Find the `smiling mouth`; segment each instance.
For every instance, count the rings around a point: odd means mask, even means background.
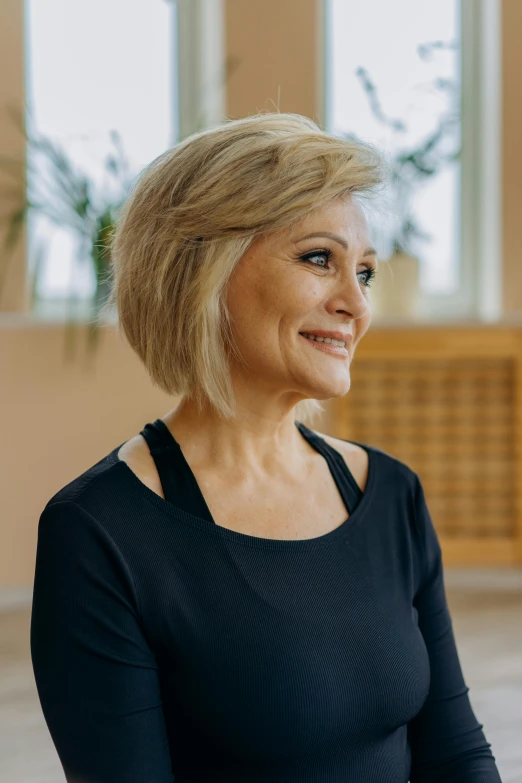
[[[315,349],[339,358],[345,358],[349,356],[348,350],[345,345],[342,346],[334,343],[330,342],[320,341],[307,336],[305,333],[299,333],[301,337]]]

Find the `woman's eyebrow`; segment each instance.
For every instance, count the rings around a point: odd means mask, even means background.
[[[348,244],[346,240],[342,237],[334,233],[328,232],[315,232],[304,236],[295,241],[298,242],[309,238],[316,237],[327,237],[336,241],[346,250],[348,249]],[[371,246],[366,248],[363,254],[363,257],[370,255],[377,255],[377,251]]]

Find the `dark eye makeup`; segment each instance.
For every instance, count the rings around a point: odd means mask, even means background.
[[[321,269],[329,269],[328,264],[333,252],[328,248],[322,248],[299,256],[299,260],[317,267]],[[360,273],[366,276],[364,283],[365,286],[369,288],[371,284],[371,280],[375,278],[376,272],[375,268],[371,267],[368,267]],[[324,265],[315,262],[311,259],[323,257],[327,260]]]

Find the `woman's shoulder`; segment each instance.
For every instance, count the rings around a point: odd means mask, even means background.
[[[312,430],[329,445],[340,453],[359,487],[363,491],[365,490],[369,469],[369,457],[368,453],[363,447],[345,440],[338,438]]]
[[[312,431],[324,440],[341,454],[360,488],[364,489],[369,472],[370,455],[374,462],[374,468],[380,475],[381,479],[392,478],[395,487],[398,487],[397,480],[406,489],[410,490],[414,485],[416,474],[410,466],[393,454],[374,445],[365,443],[360,444],[344,439],[335,437],[312,429]]]
[[[81,542],[88,539],[90,543],[100,554],[104,551],[114,551],[126,561],[130,561],[133,549],[142,538],[144,524],[151,520],[153,511],[146,489],[137,481],[121,455],[131,454],[129,459],[134,466],[139,453],[131,448],[135,440],[131,439],[115,447],[99,460],[88,467],[54,492],[41,511],[38,524],[38,537],[40,541],[50,543],[59,541],[61,546],[76,554]]]
[[[137,434],[123,444],[119,449],[117,455],[119,460],[125,463],[141,482],[162,498],[164,498],[163,490],[156,466],[148,445],[141,434]]]
[[[124,444],[120,444],[83,470],[54,492],[47,502],[46,507],[57,503],[70,502],[74,503],[88,495],[94,488],[99,496],[106,488],[112,487],[118,464],[118,452]]]

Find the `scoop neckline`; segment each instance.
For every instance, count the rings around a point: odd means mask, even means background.
[[[180,521],[209,534],[248,546],[269,549],[286,549],[301,550],[320,547],[335,541],[350,532],[365,515],[374,490],[376,475],[376,452],[371,446],[360,442],[342,439],[348,443],[359,446],[365,450],[368,456],[368,471],[366,483],[361,499],[352,513],[337,527],[319,536],[302,539],[281,539],[261,537],[239,532],[222,526],[215,522],[210,524],[208,520],[187,511],[164,499],[142,482],[126,462],[118,457],[118,452],[127,440],[115,447],[106,457],[112,466],[121,465],[120,469],[144,499],[167,514],[175,517]]]

